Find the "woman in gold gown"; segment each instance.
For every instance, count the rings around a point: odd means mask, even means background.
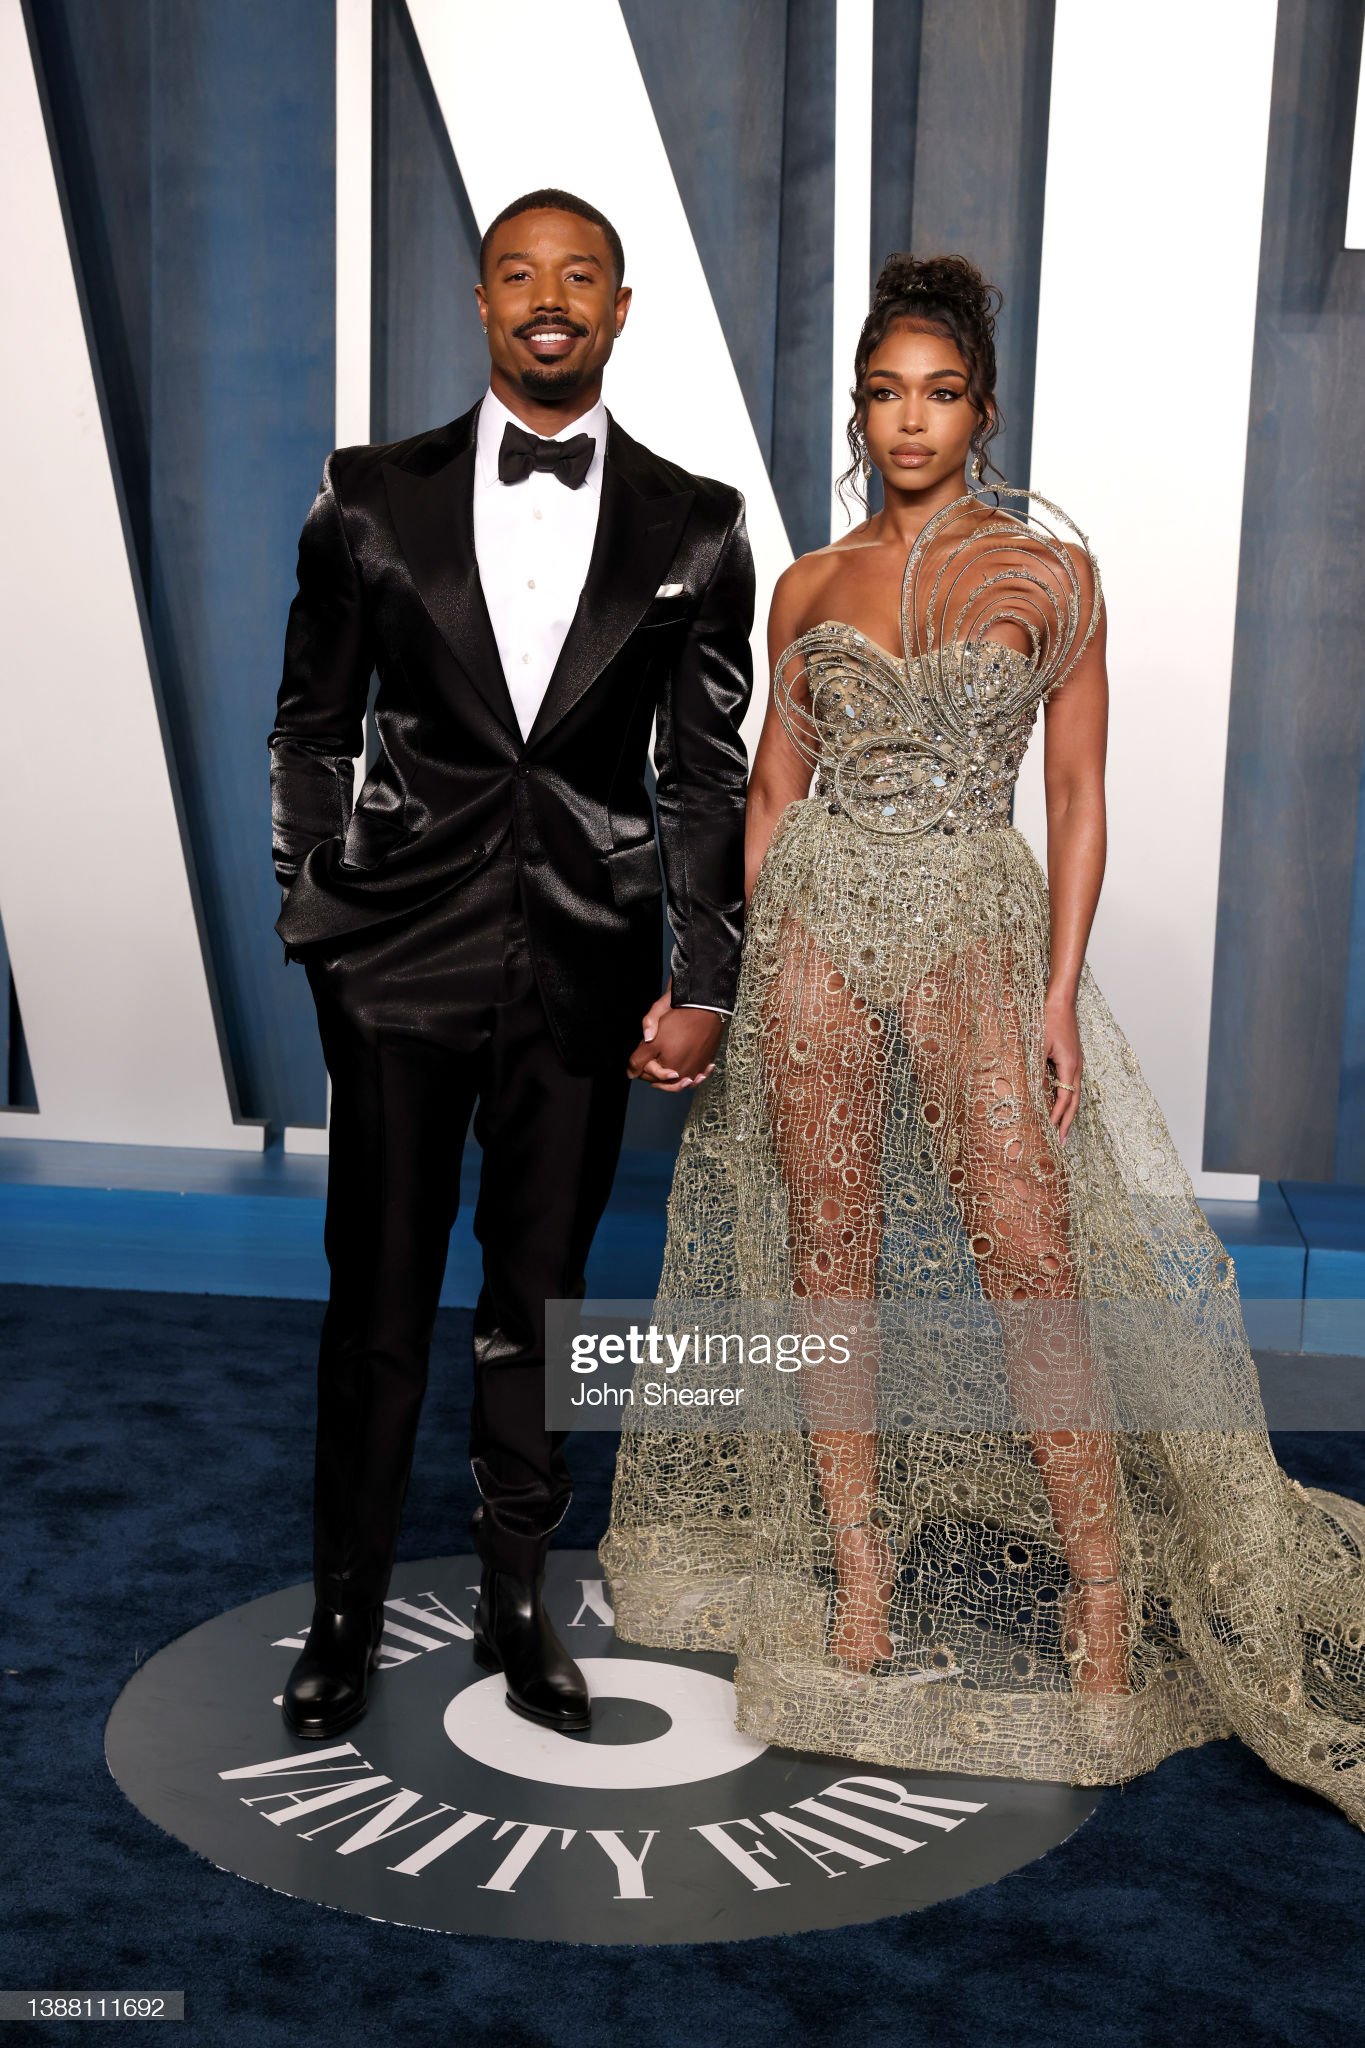
[[[965,259],[892,256],[883,268],[855,359],[853,469],[882,471],[886,506],[839,542],[800,559],[777,584],[770,623],[773,692],[749,790],[747,928],[738,1003],[717,1066],[696,1092],[679,1151],[655,1321],[664,1328],[747,1306],[824,1337],[821,1370],[763,1377],[745,1427],[689,1426],[641,1405],[626,1411],[603,1560],[620,1636],[642,1644],[734,1652],[739,1728],[782,1746],[895,1766],[1102,1784],[1135,1775],[1176,1750],[1235,1732],[1285,1776],[1317,1789],[1365,1824],[1365,1508],[1287,1480],[1272,1455],[1230,1257],[1200,1211],[1158,1105],[1084,958],[1105,861],[1106,627],[1098,567],[1082,535],[1036,492],[980,486],[982,454],[997,425],[993,320],[1000,297]],[[1009,818],[1011,791],[1041,705],[1046,705],[1048,875]]]

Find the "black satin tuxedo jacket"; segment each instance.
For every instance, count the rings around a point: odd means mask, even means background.
[[[654,719],[658,836],[672,937],[673,1002],[734,1006],[743,910],[743,825],[747,764],[738,729],[750,695],[754,578],[741,494],[731,486],[687,473],[639,444],[610,417],[595,543],[581,600],[529,738],[521,738],[478,576],[473,533],[476,406],[453,422],[398,443],[335,450],[303,530],[275,724],[270,736],[274,869],[287,894],[276,925],[289,957],[366,947],[368,937],[469,885],[510,836],[538,983],[558,1049],[576,1071],[619,1058],[638,1041],[641,1012],[658,994],[662,936],[659,858],[644,772]],[[374,715],[382,750],[351,809],[352,758],[361,754],[370,672],[379,675]]]

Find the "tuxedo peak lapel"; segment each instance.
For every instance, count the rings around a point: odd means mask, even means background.
[[[574,706],[619,651],[646,610],[675,555],[678,540],[695,495],[691,490],[657,490],[658,473],[649,463],[647,455],[609,416],[599,513],[591,557],[580,600],[528,738],[528,745],[536,742]]]
[[[474,540],[473,499],[476,449],[473,414],[469,415],[464,441],[448,461],[427,472],[391,463],[384,463],[385,485],[395,530],[415,586],[426,609],[460,667],[491,712],[506,726],[520,747],[521,735],[479,576]]]

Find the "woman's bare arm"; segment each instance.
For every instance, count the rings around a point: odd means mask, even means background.
[[[777,822],[789,804],[808,795],[813,772],[812,765],[795,744],[782,723],[772,688],[748,786],[745,837],[745,894],[748,899]],[[802,618],[809,601],[809,574],[803,558],[790,566],[778,580],[773,593],[768,622],[768,672],[771,683],[778,659],[802,631]],[[798,701],[805,685],[797,684]]]
[[[1044,707],[1044,775],[1047,828],[1047,865],[1051,922],[1049,978],[1045,1009],[1045,1036],[1059,1079],[1079,1086],[1082,1062],[1075,1008],[1082,966],[1103,880],[1107,849],[1107,822],[1104,784],[1109,700],[1106,655],[1106,612],[1102,610],[1094,635],[1076,665]],[[1081,580],[1081,618],[1089,617],[1094,575],[1083,550],[1072,548]],[[1063,1137],[1074,1114],[1078,1095],[1061,1088],[1052,1119]]]

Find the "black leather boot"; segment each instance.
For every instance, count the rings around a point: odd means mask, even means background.
[[[367,1709],[368,1672],[377,1664],[383,1621],[382,1605],[345,1614],[319,1606],[315,1607],[304,1649],[294,1665],[284,1690],[282,1711],[286,1725],[295,1736],[320,1739],[337,1734],[357,1721]]]
[[[581,1672],[557,1637],[542,1604],[543,1563],[533,1574],[524,1574],[485,1563],[474,1626],[474,1658],[485,1669],[503,1671],[507,1682],[507,1705],[530,1720],[568,1733],[590,1727],[590,1697]]]

